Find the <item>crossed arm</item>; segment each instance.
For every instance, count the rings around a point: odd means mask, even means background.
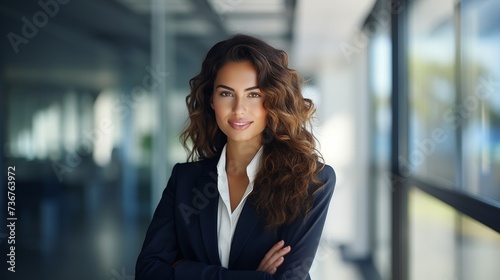
[[[332,168],[327,165],[322,172],[324,178],[320,178],[325,184],[324,188],[315,195],[314,204],[305,222],[298,220],[290,225],[283,228],[282,236],[283,240],[275,244],[265,255],[255,271],[230,270],[218,265],[212,265],[190,260],[183,260],[179,261],[177,243],[175,235],[174,209],[175,187],[178,165],[172,170],[172,175],[165,189],[161,200],[156,210],[152,221],[148,230],[144,244],[136,265],[136,280],[192,280],[199,279],[250,280],[261,279],[265,280],[284,279],[306,279],[320,240],[321,234],[326,217],[331,196],[332,196],[335,183],[335,174]]]

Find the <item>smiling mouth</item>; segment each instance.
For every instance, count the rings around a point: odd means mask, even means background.
[[[243,130],[249,127],[253,122],[237,122],[239,121],[232,122],[230,121],[229,123],[232,128],[236,130]]]

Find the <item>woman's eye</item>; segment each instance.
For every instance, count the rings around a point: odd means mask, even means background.
[[[251,93],[247,96],[254,98],[257,98],[261,96],[260,94],[256,93]]]
[[[221,92],[220,95],[224,97],[230,96],[233,95],[229,92]]]

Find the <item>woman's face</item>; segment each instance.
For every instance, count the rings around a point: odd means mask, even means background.
[[[240,142],[245,142],[261,145],[261,134],[266,126],[266,119],[267,113],[263,106],[264,95],[258,87],[257,80],[257,71],[251,62],[246,61],[240,62],[227,62],[218,72],[214,84],[214,91],[212,96],[211,105],[215,112],[216,119],[218,126],[227,137],[229,144],[231,141]]]

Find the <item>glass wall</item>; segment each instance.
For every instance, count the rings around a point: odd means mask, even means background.
[[[500,1],[480,1],[468,0],[462,1],[460,13],[461,38],[460,42],[462,50],[461,55],[461,67],[459,88],[461,89],[461,100],[456,108],[455,123],[463,126],[463,168],[464,190],[473,194],[500,201],[500,66],[500,31],[498,27],[500,23]]]
[[[485,280],[494,279],[500,272],[497,260],[500,259],[500,234],[478,222],[460,213],[448,205],[416,188],[411,189],[409,196],[409,260],[410,264],[409,279],[426,279],[430,280],[453,279],[478,279]]]
[[[500,267],[497,262],[500,258],[500,237],[499,233],[464,215],[459,215],[458,222],[458,226],[456,230],[458,245],[460,252],[458,262],[461,279],[473,279],[484,280],[491,279],[500,274]]]
[[[412,188],[409,194],[409,268],[409,279],[426,279],[430,280],[435,279],[457,279],[457,269],[458,267],[457,258],[459,251],[456,245],[455,235],[456,227],[456,211],[451,207],[430,196],[417,188]]]
[[[390,174],[391,123],[391,45],[388,27],[383,30],[379,30],[370,42],[369,57],[369,87],[371,96],[370,119],[371,134],[370,177],[370,186],[374,194],[373,211],[371,211],[373,226],[373,254],[374,264],[383,279],[390,279],[391,257],[391,200],[392,184],[394,180],[399,180]]]
[[[422,0],[412,3],[408,19],[408,61],[409,81],[408,85],[409,103],[409,149],[407,157],[400,156],[400,163],[404,170],[409,171],[416,176],[439,185],[463,190],[470,193],[500,201],[500,183],[499,172],[500,152],[500,97],[499,90],[500,70],[498,46],[500,42],[500,32],[497,27],[500,4],[496,1],[462,1],[460,5],[451,0],[439,1]]]
[[[459,154],[457,154],[457,128],[453,122],[453,113],[451,113],[457,98],[455,83],[455,53],[456,55],[454,16],[454,0],[437,1],[423,0],[414,2],[410,7],[408,18],[408,69],[409,129],[408,158],[401,156],[399,159],[403,169],[425,179],[434,181],[443,186],[454,186],[457,182],[457,165],[459,161]]]
[[[374,264],[382,279],[458,279],[494,279],[500,272],[494,261],[500,258],[499,240],[500,208],[499,155],[500,135],[499,131],[500,87],[500,36],[499,27],[500,1],[450,0],[436,1],[426,0],[388,2],[403,8],[392,13],[390,33],[382,27],[371,40],[369,57],[371,106],[371,183],[377,194],[372,198],[375,230],[373,252]],[[392,52],[392,79],[386,80],[383,50]],[[371,15],[383,14],[385,1],[377,1]],[[388,99],[382,86],[387,80],[393,86],[388,88],[393,98]],[[384,36],[391,36],[392,50],[382,45]],[[385,226],[388,222],[384,213],[391,213],[390,230]],[[389,271],[384,260],[391,258]],[[373,16],[369,16],[364,24],[368,26]],[[384,172],[389,187],[383,183]],[[385,242],[390,238],[390,246]]]
[[[499,158],[500,132],[500,55],[498,47],[500,43],[499,21],[500,5],[499,1],[438,1],[422,0],[410,2],[408,6],[407,28],[408,98],[408,150],[406,156],[398,156],[403,175],[408,178],[408,236],[408,279],[494,279],[500,272],[495,260],[500,258],[500,234],[493,229],[499,226],[494,222],[484,222],[486,217],[497,217],[500,203]],[[480,210],[471,211],[471,202]],[[396,227],[405,227],[396,223]]]

